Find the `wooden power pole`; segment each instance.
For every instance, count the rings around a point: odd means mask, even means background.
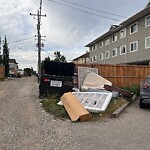
[[[41,41],[41,37],[42,37],[40,32],[41,22],[41,17],[46,17],[46,14],[44,15],[41,14],[42,4],[42,0],[40,2],[40,10],[37,10],[37,14],[31,14],[30,12],[30,15],[37,17],[37,33],[38,41],[37,45],[38,49],[38,70],[39,78],[41,78],[41,48],[42,46]]]

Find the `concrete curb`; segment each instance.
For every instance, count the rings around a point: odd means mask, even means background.
[[[116,118],[120,115],[123,111],[130,103],[131,102],[127,102],[124,104],[115,111],[112,113],[111,117]]]

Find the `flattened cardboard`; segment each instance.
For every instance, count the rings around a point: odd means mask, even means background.
[[[61,101],[62,101],[65,108],[72,121],[78,121],[76,120],[80,119],[80,121],[85,121],[90,120],[91,117],[90,114],[84,107],[76,97],[70,92],[63,94],[62,98],[61,96]]]

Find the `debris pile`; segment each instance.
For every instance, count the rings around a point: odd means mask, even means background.
[[[79,119],[82,121],[86,121],[90,119],[90,112],[98,113],[105,112],[112,98],[113,97],[117,97],[120,95],[131,98],[133,95],[134,94],[116,87],[113,87],[111,82],[102,77],[103,76],[98,75],[98,71],[96,68],[92,68],[78,67],[78,89],[76,88],[74,88],[75,91],[71,93],[72,92],[65,93],[61,98],[61,100],[72,121],[76,121]]]

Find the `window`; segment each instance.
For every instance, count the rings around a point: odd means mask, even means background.
[[[97,46],[96,43],[93,47],[93,51],[97,50]]]
[[[120,39],[124,38],[125,36],[126,38],[126,27],[124,30],[123,28],[120,32]]]
[[[97,58],[96,55],[93,57],[93,61],[95,62]]]
[[[103,53],[102,53],[99,55],[99,59],[102,60],[103,60]]]
[[[133,24],[130,26],[130,34],[132,34],[138,31],[138,26],[137,22]]]
[[[90,62],[93,62],[93,57],[91,57],[90,60]]]
[[[107,51],[105,53],[105,59],[108,59],[110,57],[110,53],[111,52]]]
[[[110,43],[110,38],[107,38],[105,41],[105,46],[109,45]]]
[[[100,48],[104,47],[103,46],[103,44],[102,40],[99,44]]]
[[[126,45],[122,46],[120,46],[120,55],[126,54]]]
[[[92,52],[92,47],[88,48],[90,49],[90,52]]]
[[[130,43],[130,52],[133,52],[138,50],[138,41],[137,41]]]
[[[150,15],[146,17],[145,18],[145,27],[146,27],[150,26]]]
[[[118,41],[117,40],[117,34],[114,34],[112,37],[112,42]]]
[[[112,50],[112,57],[116,57],[117,55],[117,48],[116,48]]]
[[[150,48],[150,37],[146,37],[145,40],[145,49],[146,49]]]

